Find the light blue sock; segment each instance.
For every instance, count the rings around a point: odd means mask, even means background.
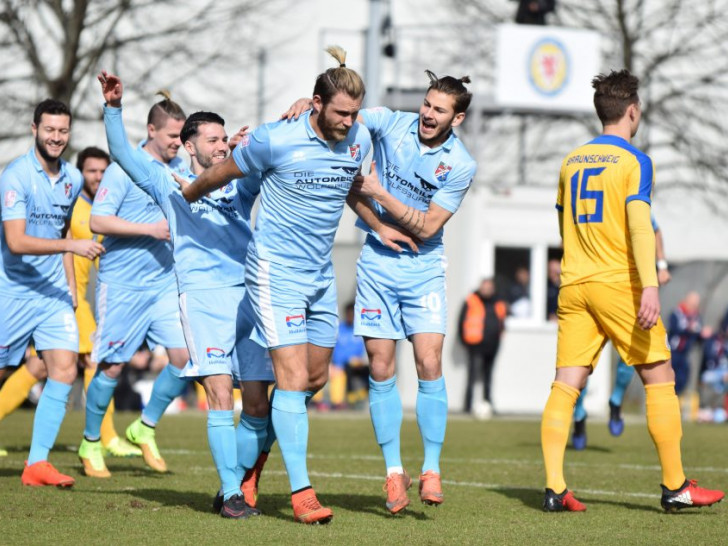
[[[183,393],[187,385],[187,380],[181,376],[181,370],[168,363],[154,382],[152,393],[149,402],[142,413],[142,422],[154,428],[167,408],[175,398]]]
[[[238,460],[238,472],[241,481],[247,470],[254,466],[261,452],[267,437],[267,428],[270,420],[268,416],[264,417],[254,417],[241,412],[239,424],[236,429],[236,437]]]
[[[94,376],[88,387],[86,397],[86,407],[84,437],[89,440],[96,441],[100,439],[100,429],[103,418],[113,397],[114,391],[118,383],[117,379],[108,377],[103,371],[99,371]]]
[[[297,491],[310,486],[310,481],[308,476],[306,459],[308,434],[308,416],[305,403],[306,397],[306,392],[276,390],[276,394],[273,399],[271,417],[289,479],[291,491]]]
[[[623,401],[626,390],[630,383],[635,372],[634,367],[626,365],[620,358],[618,364],[614,387],[610,399],[611,403],[616,406],[622,406]]]
[[[444,377],[432,381],[418,380],[418,394],[416,402],[416,412],[417,420],[424,446],[424,460],[421,473],[431,470],[440,473],[439,461],[446,430],[447,416],[447,395]]]
[[[224,501],[236,494],[240,494],[240,480],[237,474],[237,453],[236,436],[234,424],[234,410],[209,410],[208,415],[207,426],[208,440],[213,459],[220,478]]]
[[[400,448],[400,432],[403,415],[401,400],[396,385],[396,374],[386,381],[376,382],[370,375],[369,382],[370,387],[369,398],[369,405],[371,418],[376,439],[381,448],[384,458],[386,468],[402,467]]]
[[[584,398],[587,392],[587,385],[582,390],[580,395],[576,402],[574,409],[573,417],[574,421],[580,421],[586,418],[587,414],[584,405]]]
[[[35,412],[31,443],[30,452],[28,458],[28,465],[47,460],[56,439],[66,412],[66,406],[72,386],[48,379],[42,393]]]
[[[269,418],[268,423],[266,430],[267,435],[261,451],[268,453],[271,451],[272,447],[276,440],[276,436],[273,424],[272,419]]]

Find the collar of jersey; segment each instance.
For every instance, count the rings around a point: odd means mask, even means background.
[[[326,143],[326,141],[320,138],[313,128],[310,121],[310,117],[313,110],[309,110],[302,115],[303,121],[305,125],[306,133],[310,139],[316,139],[323,143]]]
[[[453,130],[451,128],[450,133],[448,137],[445,142],[438,146],[433,148],[429,148],[425,153],[430,153],[435,152],[441,149],[450,150],[454,144],[456,137]],[[414,135],[415,140],[417,141],[418,147],[422,147],[419,137],[418,129],[419,119],[418,115],[411,125],[409,132]]]
[[[592,140],[590,143],[593,144],[609,144],[621,147],[623,148],[632,147],[630,143],[622,137],[614,135],[600,135]]]
[[[30,160],[34,167],[38,172],[44,174],[49,180],[48,174],[44,171],[42,166],[39,161],[35,153],[36,147],[32,146],[27,155],[29,156]],[[66,160],[60,159],[59,181],[66,176],[67,171],[66,166]]]

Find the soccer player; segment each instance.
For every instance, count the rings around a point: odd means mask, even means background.
[[[620,436],[624,430],[624,421],[621,415],[621,408],[626,390],[632,379],[635,371],[634,367],[626,365],[620,357],[617,366],[615,381],[609,401],[610,415],[608,423],[608,429],[613,436]],[[587,390],[586,386],[582,390],[574,409],[574,426],[572,436],[572,445],[575,450],[584,450],[587,444],[586,427],[587,413],[582,402]],[[666,285],[671,279],[664,253],[664,246],[662,234],[654,216],[651,214],[651,223],[655,236],[655,243],[657,266],[657,278],[659,286]]]
[[[267,438],[269,415],[267,388],[274,380],[270,360],[264,348],[248,339],[254,322],[244,283],[247,248],[252,235],[250,216],[254,202],[260,190],[260,179],[254,175],[239,179],[203,197],[191,206],[183,199],[179,186],[167,172],[153,167],[140,152],[129,146],[121,116],[122,83],[119,77],[102,72],[99,78],[106,103],[104,117],[110,151],[134,183],[150,195],[161,208],[169,222],[180,297],[181,317],[191,361],[182,376],[201,379],[209,402],[208,425],[208,440],[222,486],[217,510],[223,517],[240,519],[256,513],[245,502],[240,489],[244,473],[253,468]],[[181,142],[190,156],[193,180],[206,169],[224,160],[230,151],[222,117],[212,112],[196,112],[186,119],[180,134]],[[243,409],[236,434],[233,418],[233,380],[244,390]]]
[[[99,363],[97,372],[88,387],[84,439],[79,448],[79,455],[86,475],[99,478],[111,476],[103,460],[100,432],[103,417],[110,403],[122,368],[146,338],[151,345],[166,347],[170,361],[155,381],[151,397],[141,416],[126,429],[127,439],[141,449],[145,463],[156,472],[167,472],[167,466],[156,445],[155,427],[167,407],[186,388],[187,380],[180,375],[189,358],[181,326],[168,223],[159,207],[150,196],[136,186],[117,163],[112,163],[104,174],[93,204],[90,221],[91,231],[105,235],[104,243],[108,251],[100,261],[96,294],[97,331],[91,360]],[[148,137],[138,148],[153,168],[165,173],[174,172],[186,176],[189,172],[183,160],[177,157],[185,116],[180,106],[165,95],[165,99],[153,105],[149,112],[147,128]]]
[[[627,365],[634,366],[645,386],[648,430],[656,447],[662,471],[662,507],[668,512],[692,506],[708,506],[723,499],[724,492],[700,488],[683,473],[680,443],[682,433],[680,412],[664,327],[660,319],[660,306],[655,264],[655,237],[650,222],[651,195],[654,179],[651,159],[629,143],[638,128],[641,117],[637,78],[625,70],[598,75],[592,81],[596,111],[603,125],[603,134],[572,152],[562,162],[557,200],[560,230],[563,241],[562,271],[558,310],[559,329],[557,347],[556,376],[542,417],[541,440],[546,472],[546,487],[543,507],[545,511],[583,511],[587,508],[567,489],[563,473],[563,459],[575,403],[607,340],[611,341]]]
[[[73,239],[90,239],[94,237],[89,228],[89,221],[92,202],[104,172],[110,163],[109,155],[97,147],[87,147],[77,154],[76,166],[83,176],[83,187],[74,207],[71,217],[70,234]],[[90,354],[93,346],[92,337],[96,329],[96,325],[91,308],[86,297],[91,266],[95,262],[74,254],[73,259],[78,307],[75,312],[79,330],[79,360],[84,368],[84,382],[86,387],[91,380],[95,371],[96,364],[90,361]],[[33,351],[24,364],[5,382],[0,390],[0,420],[13,411],[27,398],[32,387],[38,382],[46,378],[47,374],[43,361],[35,355]],[[113,424],[113,401],[101,426],[101,440],[105,451],[110,455],[120,457],[141,456],[141,450],[118,437]]]
[[[337,316],[335,282],[331,258],[334,237],[353,179],[371,145],[368,131],[356,121],[365,91],[360,75],[345,66],[345,52],[337,47],[326,50],[340,63],[317,77],[313,92],[313,111],[290,123],[281,121],[259,127],[236,147],[231,157],[207,170],[182,191],[186,200],[193,203],[207,193],[235,179],[252,174],[262,175],[261,204],[246,261],[245,281],[256,316],[255,339],[270,350],[277,384],[272,403],[271,417],[289,478],[295,520],[304,523],[324,523],[332,520],[333,512],[320,504],[309,480],[306,462],[308,431],[307,400],[325,384],[332,350],[335,344]],[[401,235],[392,228],[380,223],[375,226],[385,239]]]
[[[78,329],[73,310],[76,300],[72,253],[90,259],[95,258],[105,250],[100,243],[90,240],[74,240],[67,237],[73,206],[82,188],[83,180],[80,172],[61,158],[69,142],[72,116],[67,106],[58,100],[46,99],[36,106],[31,127],[35,143],[27,153],[10,163],[0,176],[0,186],[2,227],[0,231],[0,305],[4,311],[0,315],[0,373],[5,373],[8,366],[18,366],[31,337],[47,368],[48,378],[35,413],[30,451],[21,480],[24,485],[71,487],[76,480],[60,473],[48,461],[49,451],[53,446],[65,414],[68,396],[77,373]]]
[[[405,248],[402,252],[386,248],[364,223],[370,221],[367,209],[355,208],[361,217],[358,226],[369,231],[357,267],[357,284],[355,334],[363,336],[370,362],[370,411],[375,434],[384,456],[386,468],[387,509],[392,513],[398,513],[410,504],[406,493],[412,482],[402,466],[400,448],[402,405],[396,386],[395,363],[396,340],[408,338],[413,344],[418,377],[417,417],[425,452],[419,483],[420,498],[425,504],[438,505],[443,502],[439,461],[446,428],[447,400],[442,367],[442,349],[446,327],[445,272],[446,263],[442,242],[443,226],[459,207],[474,177],[476,164],[452,129],[463,122],[472,96],[463,85],[470,82],[468,77],[458,79],[448,76],[441,78],[427,70],[430,83],[419,114],[399,112],[380,107],[363,110],[358,118],[372,133],[376,166],[369,175],[356,178],[355,191],[374,201],[377,221],[397,223],[422,241],[418,250]],[[302,98],[284,114],[285,118],[294,118],[310,104]],[[378,179],[377,166],[382,172],[382,183]]]

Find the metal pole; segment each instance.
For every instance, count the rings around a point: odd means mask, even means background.
[[[365,101],[367,106],[376,106],[380,105],[380,68],[381,40],[382,4],[381,0],[369,0],[369,26],[366,39],[366,55],[365,76],[366,94]]]

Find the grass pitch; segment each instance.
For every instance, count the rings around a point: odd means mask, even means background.
[[[728,536],[728,507],[724,504],[667,515],[659,508],[660,476],[656,455],[642,418],[628,424],[622,438],[611,438],[603,421],[588,424],[589,446],[585,452],[566,451],[568,485],[588,507],[587,513],[544,514],[541,510],[543,478],[538,421],[502,419],[482,423],[454,416],[449,423],[442,462],[445,502],[440,508],[419,504],[416,479],[410,494],[412,503],[404,515],[390,517],[384,506],[383,480],[384,466],[367,414],[310,415],[309,472],[321,501],[334,509],[334,521],[328,526],[305,526],[293,522],[287,480],[279,450],[275,446],[262,477],[259,504],[264,516],[243,521],[224,520],[211,512],[212,497],[219,484],[207,446],[205,414],[192,412],[163,418],[158,429],[158,443],[171,471],[163,476],[146,469],[141,459],[106,459],[113,478],[99,481],[82,476],[75,450],[81,438],[83,413],[69,411],[50,460],[62,471],[78,478],[72,491],[23,487],[19,479],[29,443],[33,413],[21,410],[0,423],[0,444],[11,453],[0,460],[0,544],[307,544],[561,544],[725,544]],[[711,488],[728,489],[727,426],[684,424],[683,458],[688,476]],[[404,465],[415,479],[421,463],[421,445],[416,424],[410,417],[403,423],[402,446]],[[122,431],[137,415],[118,413],[116,419],[117,430]]]

